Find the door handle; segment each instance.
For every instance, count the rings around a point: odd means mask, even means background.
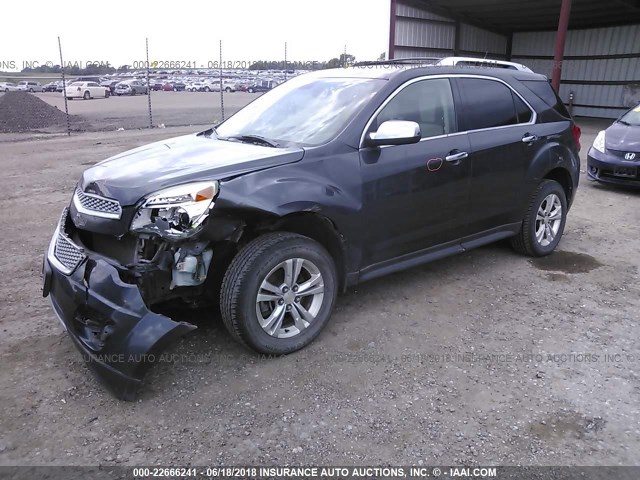
[[[453,162],[451,163],[459,162],[459,161],[468,157],[468,152],[460,152],[454,153],[452,152],[444,158],[448,162]]]
[[[532,135],[527,133],[522,139],[522,142],[528,144],[536,141],[539,138],[535,135]]]

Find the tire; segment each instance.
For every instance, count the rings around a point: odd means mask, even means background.
[[[254,90],[251,88],[250,87],[247,91],[249,92],[247,93],[254,93]]]
[[[231,91],[231,88],[228,87],[224,90],[228,93],[231,93],[232,89]]]
[[[333,259],[321,245],[307,237],[287,232],[274,232],[258,237],[245,246],[232,260],[224,276],[220,293],[220,308],[224,325],[234,339],[259,353],[281,355],[296,351],[311,343],[329,321],[337,294],[337,275]],[[279,288],[287,284],[283,266],[288,262],[291,266],[298,264],[299,276],[288,282],[290,288]],[[305,294],[297,289],[296,279],[302,287],[306,281],[309,286],[305,290],[313,289],[315,293]],[[272,289],[274,284],[278,285],[277,294],[271,293],[262,287],[268,279]],[[260,290],[266,296],[279,300],[257,302]],[[271,314],[280,320],[273,324],[272,332],[268,333]],[[314,277],[318,283],[310,283]],[[265,326],[261,325],[260,318]]]
[[[210,92],[211,90],[208,86],[204,88],[204,92]]]
[[[559,183],[553,180],[543,180],[533,192],[519,233],[511,239],[512,247],[519,253],[534,257],[542,257],[552,253],[560,241],[565,227],[567,212],[567,203],[565,191]],[[562,209],[557,213],[558,205]]]
[[[91,98],[90,93],[89,91],[85,91],[83,95],[83,100],[89,100]]]
[[[34,93],[34,92],[33,88],[30,88],[29,91],[30,93]]]
[[[110,92],[109,90],[105,90],[105,98],[109,98],[110,96]]]

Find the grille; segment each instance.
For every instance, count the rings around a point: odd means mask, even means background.
[[[627,150],[623,151],[608,149],[607,150],[608,152],[613,155],[619,158],[624,159],[625,159],[625,157],[628,153],[632,153],[636,156],[631,160],[634,161],[640,161],[640,152],[632,152]]]
[[[83,192],[78,186],[75,193],[76,205],[81,212],[91,215],[119,219],[122,212],[121,207],[118,201]]]
[[[71,272],[76,269],[81,262],[85,259],[85,256],[82,249],[73,243],[66,234],[64,229],[65,225],[67,210],[65,210],[60,222],[58,235],[56,239],[54,250],[54,255],[59,262]]]

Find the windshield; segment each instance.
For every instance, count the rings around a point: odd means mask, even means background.
[[[618,122],[624,123],[629,125],[640,126],[640,104],[633,109],[629,111],[620,118]]]
[[[306,146],[320,145],[329,141],[342,131],[357,112],[367,103],[383,84],[383,80],[347,78],[317,78],[312,75],[303,75],[292,79],[255,100],[226,121],[217,128],[217,133],[220,138],[251,136],[260,136],[280,144],[289,142]]]

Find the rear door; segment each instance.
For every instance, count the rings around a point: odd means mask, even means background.
[[[366,134],[376,131],[383,122],[390,120],[408,120],[420,124],[422,139],[416,144],[361,148],[360,155],[363,184],[363,206],[367,228],[363,264],[368,266],[458,239],[465,230],[470,169],[470,164],[463,159],[455,160],[452,156],[458,154],[461,158],[468,154],[469,144],[466,134],[458,134],[451,86],[449,78],[425,78],[406,84],[390,96],[386,104],[373,119]]]
[[[500,226],[520,221],[518,209],[525,182],[525,175],[537,149],[543,142],[536,136],[535,113],[514,90],[502,81],[488,77],[457,77],[455,83],[457,88],[456,105],[460,129],[468,132],[470,147],[469,161],[471,170],[468,234],[474,234]]]

